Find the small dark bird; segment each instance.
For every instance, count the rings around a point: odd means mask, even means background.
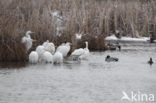
[[[150,43],[154,43],[154,36],[153,33],[150,37]]]
[[[121,46],[119,44],[118,47],[119,51],[121,51]]]
[[[105,61],[110,62],[116,62],[120,59],[114,57],[110,57],[110,55],[107,55],[105,59]]]
[[[150,60],[149,59],[148,64],[152,65],[153,63],[153,61],[151,57]]]

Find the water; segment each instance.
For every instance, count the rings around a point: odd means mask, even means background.
[[[41,64],[35,65],[27,65],[26,67],[14,68],[9,69],[1,67],[0,72],[0,103],[122,103],[121,99],[122,95],[122,91],[129,93],[132,91],[139,91],[143,93],[152,94],[156,95],[156,64],[154,64],[151,66],[147,64],[147,62],[151,56],[156,61],[156,45],[145,44],[140,46],[132,45],[126,45],[123,47],[121,52],[117,51],[96,52],[92,52],[88,60],[83,61],[79,62],[70,62],[60,65],[53,65],[49,64],[45,65]],[[105,62],[105,58],[108,54],[115,57],[119,57],[119,62],[115,62],[109,63]],[[126,103],[126,101],[122,102]]]

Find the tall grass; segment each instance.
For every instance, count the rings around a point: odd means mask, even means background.
[[[105,50],[104,38],[117,30],[121,31],[123,35],[129,35],[133,37],[148,36],[156,33],[156,1],[154,0],[147,1],[145,0],[140,2],[140,0],[136,1],[122,0],[0,0],[0,8],[1,6],[0,13],[0,61],[15,61],[20,60],[18,61],[24,60],[23,61],[27,60],[28,54],[23,44],[21,44],[21,40],[22,36],[24,36],[26,31],[29,30],[36,32],[36,35],[33,35],[32,38],[38,40],[33,46],[32,51],[38,45],[42,43],[48,39],[58,45],[63,42],[68,41],[73,43],[72,50],[76,48],[83,47],[84,45],[83,41],[89,41],[89,48],[92,50]],[[56,29],[57,25],[56,20],[50,13],[57,10],[62,11],[64,31],[61,37],[56,37]],[[82,38],[82,40],[76,40],[74,33],[79,33],[86,34]]]

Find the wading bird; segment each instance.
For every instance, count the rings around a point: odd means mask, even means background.
[[[62,53],[63,57],[66,57],[69,52],[71,47],[70,48],[71,43],[68,42],[66,43],[61,44],[57,49],[56,52],[58,52]]]
[[[59,64],[63,62],[63,57],[62,53],[58,52],[56,52],[53,56],[53,60],[54,64]]]
[[[30,34],[34,34],[34,32],[28,31],[27,31],[25,35],[22,39],[22,43],[24,43],[26,47],[27,51],[32,47],[33,41],[37,41],[35,40],[33,40],[30,35]]]
[[[37,52],[36,51],[32,51],[29,55],[29,62],[33,64],[39,63],[38,62],[39,57]]]
[[[47,41],[42,44],[42,46],[44,46],[46,50],[47,51],[48,51],[52,54],[56,53],[55,52],[55,46],[51,41],[50,43],[48,39]]]
[[[85,48],[80,48],[73,51],[71,55],[76,57],[77,55],[79,59],[86,59],[90,53],[89,52],[88,46],[88,42],[85,42],[86,46]]]

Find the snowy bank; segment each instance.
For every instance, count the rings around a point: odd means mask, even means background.
[[[147,42],[151,39],[148,37],[141,37],[137,38],[127,37],[129,36],[122,37],[119,39],[114,35],[112,35],[105,38],[106,41],[117,41],[118,39],[118,41],[131,42]]]

